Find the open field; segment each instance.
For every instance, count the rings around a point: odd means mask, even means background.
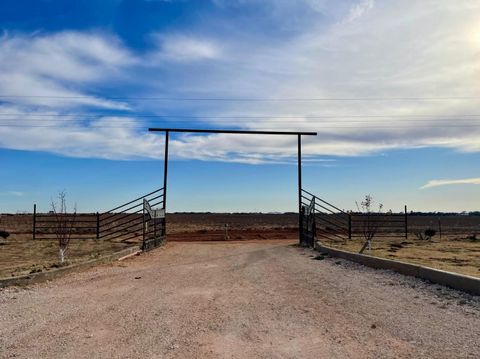
[[[0,278],[26,274],[53,269],[59,267],[58,256],[58,244],[54,241],[33,241],[30,237],[29,239],[16,237],[18,238],[9,240],[4,244],[0,245]],[[120,243],[104,241],[98,241],[90,239],[72,241],[67,252],[67,260],[65,264],[72,264],[96,258],[102,255],[107,255],[128,247],[126,243]]]
[[[166,246],[143,255],[110,265],[103,265],[47,283],[23,289],[7,288],[0,291],[0,357],[5,358],[159,358],[453,358],[480,358],[479,336],[480,303],[478,298],[459,292],[386,271],[379,271],[335,259],[314,260],[315,251],[290,246],[291,241],[264,241],[238,242],[169,242]]]
[[[413,232],[438,225],[438,216],[413,216],[408,218],[410,231],[408,239],[380,237],[374,239],[372,254],[392,259],[396,259],[460,273],[480,277],[480,240],[475,242],[465,239],[470,233],[480,233],[480,216],[441,216],[442,230],[442,239],[438,234],[430,241],[422,241],[417,239]],[[167,232],[171,241],[228,240],[273,239],[298,239],[297,226],[298,218],[296,214],[226,214],[204,213],[167,214]],[[58,265],[56,240],[32,240],[32,215],[1,215],[0,220],[0,228],[11,232],[11,237],[0,246],[0,278],[54,268]],[[67,258],[71,262],[77,262],[108,254],[132,245],[138,244],[142,231],[138,232],[139,238],[124,240],[123,236],[110,240],[95,240],[95,229],[86,229],[76,236],[84,239],[72,240]],[[345,243],[341,241],[324,241],[327,245],[358,252],[363,242],[357,235],[354,239]],[[83,219],[91,219],[94,215],[79,215]],[[224,229],[228,223],[228,232]]]
[[[480,277],[480,240],[473,242],[460,236],[455,235],[449,236],[443,236],[441,240],[437,239],[428,241],[416,239],[414,235],[410,235],[407,240],[396,237],[392,238],[378,238],[373,240],[371,254],[365,249],[365,254],[396,260],[418,264],[439,269],[472,276]],[[358,253],[365,241],[359,238],[355,238],[346,242],[336,241],[327,241],[323,242],[328,246]]]
[[[403,216],[395,215],[389,223],[388,216],[384,216],[372,243],[372,251],[365,250],[365,254],[422,265],[439,269],[477,277],[480,277],[480,216],[449,215],[445,216],[421,215],[409,215],[407,238],[405,234],[405,225]],[[347,239],[349,234],[336,232],[327,226],[320,227],[318,220],[317,225],[318,238],[324,245],[357,253],[360,251],[365,242],[363,232],[362,221],[356,221],[352,234],[352,239]],[[435,235],[429,240],[421,239],[417,233],[422,233],[427,229],[432,229],[436,231]]]
[[[167,227],[169,240],[189,241],[196,240],[225,240],[227,234],[228,240],[271,239],[291,239],[297,237],[297,214],[284,215],[218,214],[169,214],[167,219],[168,223]],[[33,219],[32,215],[1,215],[0,220],[0,229],[7,230],[11,235],[6,241],[0,242],[0,278],[49,270],[58,267],[58,243],[54,240],[32,239],[32,233]],[[95,240],[95,228],[90,225],[73,234],[67,254],[67,263],[74,263],[88,260],[99,256],[106,255],[136,244],[140,245],[141,230],[138,231],[138,238],[132,238],[120,236],[112,240]],[[79,214],[76,218],[80,221],[94,221],[94,214]],[[229,224],[228,233],[225,232],[225,224]],[[115,226],[116,222],[111,225]]]

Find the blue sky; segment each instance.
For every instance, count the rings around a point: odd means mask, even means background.
[[[477,1],[284,0],[196,0],[115,0],[74,2],[55,0],[3,0],[0,5],[0,159],[0,212],[29,211],[35,201],[43,211],[57,192],[64,189],[80,211],[103,210],[162,185],[163,136],[146,132],[147,126],[318,131],[318,137],[305,139],[304,187],[348,210],[368,192],[387,207],[398,211],[407,203],[412,210],[478,211],[480,200],[480,119],[479,102],[480,6]],[[296,209],[295,138],[215,135],[207,136],[175,135],[171,142],[169,211],[287,211]]]

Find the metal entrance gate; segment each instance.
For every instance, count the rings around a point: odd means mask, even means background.
[[[165,217],[165,209],[163,208],[157,209],[153,208],[148,200],[145,197],[143,200],[143,237],[142,250],[146,251],[150,250],[159,246],[165,238],[166,234]]]
[[[302,202],[300,217],[301,218],[300,229],[301,227],[300,242],[301,247],[314,247],[316,238],[316,233],[315,210],[315,199],[314,196],[311,200],[310,204],[306,204]]]
[[[351,215],[307,191],[303,189],[301,191],[302,204],[301,215],[301,246],[314,247],[316,239],[324,241],[329,240],[345,242],[348,239],[352,239],[352,220]]]
[[[315,234],[315,217],[314,215],[315,209],[308,211],[308,215],[303,215],[302,212],[302,142],[302,136],[316,136],[317,132],[273,131],[268,131],[232,130],[204,129],[156,128],[149,128],[149,131],[165,133],[164,171],[163,200],[163,209],[166,209],[166,199],[167,185],[168,169],[169,147],[169,137],[170,133],[186,133],[209,134],[227,134],[250,135],[273,135],[282,136],[287,135],[297,137],[297,155],[298,187],[298,200],[299,222],[299,238],[301,245],[304,238],[313,247]],[[304,222],[307,227],[304,234],[303,225]]]
[[[98,215],[98,239],[117,241],[142,240],[141,249],[147,251],[152,249],[160,245],[166,237],[166,227],[164,201],[164,189],[161,188],[148,194],[126,203],[111,210]],[[157,206],[161,208],[154,208]]]

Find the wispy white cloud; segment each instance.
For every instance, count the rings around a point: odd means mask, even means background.
[[[163,147],[163,142],[162,138],[137,129],[138,125],[134,118],[108,116],[98,117],[86,120],[75,114],[58,117],[59,112],[47,111],[28,112],[29,115],[42,116],[36,120],[29,120],[24,117],[26,113],[19,109],[8,106],[0,106],[0,113],[11,113],[10,120],[16,120],[9,123],[13,124],[18,123],[27,124],[23,128],[0,126],[0,147],[22,150],[44,151],[72,157],[87,157],[124,160],[143,158],[159,158]],[[34,126],[28,127],[33,122]]]
[[[218,31],[213,21],[198,31],[151,35],[157,44],[152,50],[141,53],[130,50],[115,37],[101,33],[62,32],[57,34],[7,35],[0,39],[0,94],[66,96],[72,99],[39,98],[17,98],[1,104],[1,112],[16,111],[15,124],[30,124],[22,114],[46,113],[41,123],[54,127],[19,130],[0,126],[0,147],[48,151],[70,156],[97,157],[116,159],[159,158],[163,150],[163,138],[135,128],[141,121],[134,116],[120,118],[110,115],[86,121],[74,113],[95,107],[110,109],[136,109],[131,112],[178,113],[190,115],[212,114],[192,125],[223,127],[230,125],[250,129],[295,130],[316,130],[319,137],[305,139],[305,154],[316,157],[327,155],[354,156],[401,148],[440,147],[472,152],[480,152],[480,129],[477,118],[458,116],[477,113],[480,69],[478,58],[480,51],[479,3],[475,1],[452,3],[448,0],[403,1],[393,0],[388,2],[346,1],[338,18],[327,26],[322,20],[332,7],[331,2],[305,0],[318,18],[319,26],[306,26],[293,35],[279,39],[252,32],[247,28],[240,34],[228,26]],[[288,161],[295,153],[295,142],[287,138],[228,137],[229,136],[182,136],[172,139],[172,153],[179,157],[226,161]],[[473,97],[469,99],[432,101],[408,100],[290,102],[212,102],[194,103],[117,101],[103,97],[94,89],[114,84],[127,96],[197,97],[306,98]],[[239,114],[264,116],[251,119],[234,117]],[[58,115],[72,115],[64,123],[58,120]],[[113,128],[120,122],[124,128]]]
[[[357,3],[351,6],[348,14],[344,21],[347,22],[353,21],[359,18],[365,14],[374,7],[375,1],[376,0],[362,0]]]
[[[8,196],[19,197],[24,196],[25,193],[20,191],[8,191],[4,192],[0,192],[0,196]]]
[[[101,98],[101,96],[89,94],[85,87],[103,83],[114,78],[122,68],[136,63],[136,58],[122,46],[118,39],[109,35],[73,32],[62,32],[54,34],[35,34],[25,35],[19,34],[13,35],[5,34],[0,40],[0,95],[20,95],[16,98],[5,99],[20,105],[47,106],[56,108],[78,106],[91,106],[112,109],[127,109],[128,105],[124,103]]]
[[[221,58],[222,54],[222,50],[218,43],[208,39],[203,39],[195,36],[180,34],[154,34],[152,36],[157,46],[158,50],[151,55],[154,62],[163,61],[167,61],[188,62],[206,60],[212,60]]]
[[[472,185],[480,185],[480,177],[478,178],[456,179],[431,180],[427,182],[428,183],[421,187],[421,189],[423,189],[442,186],[457,185],[465,185],[463,184]]]
[[[480,151],[480,129],[476,118],[463,116],[467,114],[476,114],[478,82],[473,79],[480,77],[480,66],[477,60],[480,49],[480,40],[472,41],[473,34],[480,33],[477,19],[480,14],[480,3],[467,2],[453,6],[447,1],[427,1],[417,2],[393,1],[376,5],[372,12],[374,2],[354,2],[344,16],[347,21],[340,21],[326,29],[322,27],[310,27],[302,34],[282,43],[264,41],[259,43],[254,40],[250,42],[254,48],[247,52],[240,43],[237,53],[230,55],[229,71],[207,69],[203,74],[202,90],[207,93],[231,93],[231,88],[235,89],[237,96],[271,98],[380,98],[375,101],[344,101],[245,103],[216,106],[217,114],[229,116],[240,113],[267,113],[272,117],[238,121],[246,127],[257,129],[302,129],[319,131],[319,136],[305,144],[309,154],[347,156],[368,154],[391,149],[429,147],[445,147],[462,151]],[[457,97],[470,97],[470,99],[420,100],[426,97]],[[283,116],[297,115],[301,118],[281,120]],[[389,97],[411,99],[407,100],[388,100]],[[224,122],[210,121],[218,126]],[[214,74],[209,79],[208,70]]]

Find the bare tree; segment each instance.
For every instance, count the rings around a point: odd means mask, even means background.
[[[371,246],[373,239],[378,231],[379,227],[379,221],[374,218],[375,214],[381,213],[383,208],[383,204],[378,204],[378,211],[376,212],[373,211],[374,203],[374,198],[370,195],[366,195],[364,199],[360,204],[356,203],[358,211],[362,214],[362,232],[365,239],[365,243],[361,249],[359,253],[363,253],[367,246],[370,253],[371,251]]]
[[[65,258],[68,247],[71,237],[76,218],[76,204],[74,207],[72,214],[68,214],[67,208],[66,195],[65,191],[61,191],[58,195],[58,202],[51,201],[52,212],[54,213],[55,217],[55,226],[56,224],[55,233],[58,241],[59,247],[59,259],[61,263],[64,263]]]

